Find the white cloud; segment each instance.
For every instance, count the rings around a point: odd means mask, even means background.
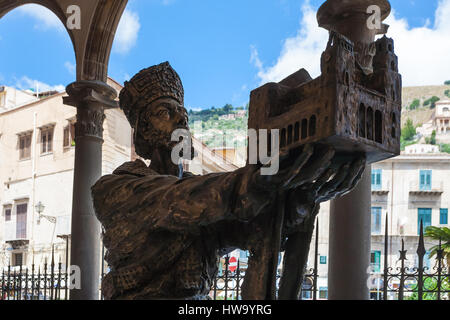
[[[313,77],[320,75],[320,56],[326,46],[328,38],[328,32],[322,28],[318,28],[316,17],[316,11],[310,5],[308,0],[301,9],[303,15],[300,29],[295,37],[286,39],[279,57],[275,65],[265,68],[259,58],[256,48],[252,47],[251,59],[258,70],[258,76],[261,80],[261,84],[274,81],[277,82],[301,68],[305,68]]]
[[[429,18],[422,27],[411,28],[406,20],[397,18],[394,9],[386,22],[390,27],[387,36],[393,38],[395,42],[395,51],[399,58],[399,66],[403,79],[403,85],[408,86],[442,84],[446,80],[450,80],[450,65],[449,61],[450,49],[450,0],[440,0],[436,11],[434,26],[431,26]],[[320,56],[325,48],[328,37],[328,31],[318,27],[316,16],[316,10],[312,8],[307,0],[301,9],[302,17],[299,30],[296,36],[285,40],[280,56],[274,65],[265,67],[259,58],[256,48],[251,47],[251,61],[258,70],[258,76],[262,83],[280,80],[301,68],[305,68],[313,78],[320,74]]]
[[[50,85],[37,80],[30,79],[29,77],[25,76],[24,76],[19,79],[17,79],[15,84],[14,86],[19,89],[24,90],[31,89],[36,90],[36,88],[41,92],[48,91],[52,91],[57,90],[55,91],[61,92],[65,91],[65,86],[61,84],[57,85]]]
[[[134,45],[136,44],[138,33],[140,29],[139,17],[138,14],[127,9],[123,13],[117,29],[113,46],[113,51],[121,54],[125,54],[129,52]]]
[[[441,0],[436,11],[434,26],[430,26],[429,22],[422,27],[411,28],[405,19],[396,19],[395,13],[388,18],[386,22],[390,25],[388,36],[394,38],[395,44],[395,51],[399,58],[399,68],[403,78],[403,86],[409,86],[424,85],[443,84],[443,82],[450,79],[450,19],[450,0]]]
[[[26,5],[20,6],[17,10],[23,14],[38,20],[39,23],[34,26],[36,29],[45,30],[51,29],[55,29],[59,31],[64,31],[65,29],[63,24],[55,14],[48,9],[40,5],[34,4],[28,4]]]
[[[71,75],[75,75],[76,71],[76,65],[71,63],[72,62],[66,61],[64,65],[67,70]]]

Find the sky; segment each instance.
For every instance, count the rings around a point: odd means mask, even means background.
[[[327,31],[317,26],[316,11],[325,0],[130,0],[117,30],[109,63],[109,76],[122,84],[142,69],[168,60],[181,77],[185,91],[185,104],[187,108],[197,110],[230,103],[234,106],[243,106],[248,102],[250,91],[267,82],[278,81],[301,68],[307,69],[313,78],[320,74],[320,56],[326,45]],[[10,12],[0,20],[0,84],[26,89],[35,87],[38,81],[40,90],[53,89],[61,91],[67,85],[75,80],[75,59],[71,42],[61,22],[46,8],[36,5],[25,5]],[[385,22],[391,26],[387,36],[394,38],[404,86],[429,85],[439,85],[450,78],[450,0],[391,0],[392,10],[391,15]]]

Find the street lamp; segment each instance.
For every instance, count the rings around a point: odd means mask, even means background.
[[[50,222],[56,224],[56,217],[44,215],[42,214],[40,214],[44,211],[45,207],[40,201],[36,204],[35,208],[38,214],[38,217],[37,224],[40,224],[40,219],[43,218],[47,219]]]
[[[44,211],[45,207],[40,200],[36,205],[35,208],[38,213],[39,214],[40,214]]]

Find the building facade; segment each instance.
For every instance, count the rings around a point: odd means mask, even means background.
[[[420,221],[422,221],[424,229],[428,226],[448,227],[448,212],[450,205],[450,155],[438,152],[435,148],[418,145],[411,147],[399,156],[372,165],[372,194],[371,213],[371,266],[369,284],[371,291],[371,298],[376,298],[382,289],[382,283],[375,280],[384,272],[384,245],[385,223],[387,215],[389,240],[388,255],[388,266],[393,267],[400,267],[399,254],[403,239],[407,253],[406,267],[416,267],[418,262],[417,251],[419,241]],[[327,296],[328,260],[329,208],[329,203],[323,203],[318,217],[319,223],[318,256],[318,297],[324,298]],[[425,247],[427,252],[424,259],[425,265],[431,270],[435,266],[436,260],[429,257],[429,250],[438,242],[425,238]],[[314,254],[315,235],[314,233],[309,256],[308,269],[313,267],[315,258]],[[306,292],[303,298],[309,298],[311,294]]]
[[[65,264],[69,255],[65,245],[70,236],[74,166],[76,108],[62,104],[65,93],[58,93],[42,99],[35,99],[30,103],[13,106],[0,112],[0,208],[1,212],[0,223],[0,267],[36,264],[42,266],[46,260],[50,263],[52,244],[55,248],[55,263],[61,262]],[[117,166],[131,159],[131,129],[125,116],[120,109],[105,110],[106,117],[104,121],[102,174],[111,173]],[[122,86],[110,78],[107,83],[119,92]]]
[[[4,86],[0,86],[0,112],[15,108],[39,100],[31,91],[25,91],[16,89],[16,88]]]

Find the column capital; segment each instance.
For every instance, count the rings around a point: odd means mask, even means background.
[[[67,96],[63,98],[64,104],[74,106],[77,108],[77,120],[75,126],[75,140],[82,137],[98,138],[102,142],[103,130],[103,123],[105,118],[104,109],[118,108],[118,102],[114,99],[118,96],[116,90],[105,83],[101,81],[85,81],[79,81],[69,84],[66,88]]]

